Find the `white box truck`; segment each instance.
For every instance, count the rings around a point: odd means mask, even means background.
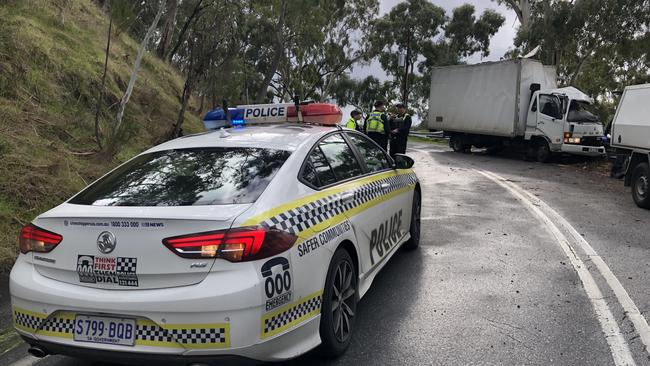
[[[590,110],[593,101],[590,97],[573,87],[557,88],[556,68],[531,59],[516,59],[504,61],[434,68],[432,74],[428,126],[430,130],[442,130],[450,140],[450,147],[456,152],[469,152],[472,146],[496,151],[509,147],[525,150],[527,154],[543,162],[549,161],[554,154],[565,153],[595,157],[601,157],[606,155],[603,139],[603,125]]]
[[[611,134],[611,146],[615,148],[617,153],[627,155],[628,161],[624,181],[626,186],[631,186],[633,199],[639,207],[650,209],[650,88],[650,84],[629,86],[624,90],[612,123]]]

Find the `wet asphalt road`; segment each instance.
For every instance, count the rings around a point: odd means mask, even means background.
[[[646,290],[649,277],[650,211],[638,210],[622,182],[594,173],[581,171],[581,164],[541,164],[475,153],[470,155],[456,154],[436,145],[414,143],[409,154],[417,160],[416,169],[423,188],[423,234],[419,251],[398,253],[378,276],[358,309],[357,329],[350,350],[338,360],[322,360],[314,351],[285,365],[507,365],[520,364],[543,365],[614,365],[611,349],[581,281],[558,242],[541,221],[506,189],[477,171],[482,170],[497,174],[544,201],[571,224],[598,253],[621,283],[642,314],[650,308],[650,292]],[[650,364],[648,354],[614,294],[584,252],[577,252],[592,275],[610,309],[634,363],[638,365]],[[55,356],[35,363],[40,366],[88,366],[101,364]],[[11,364],[24,348],[6,354],[0,364]]]

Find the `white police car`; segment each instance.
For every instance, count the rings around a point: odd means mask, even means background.
[[[127,361],[169,359],[190,363],[243,358],[274,362],[295,357],[322,344],[323,350],[335,356],[345,351],[354,330],[358,299],[366,293],[376,275],[401,245],[411,249],[418,247],[420,231],[420,188],[409,158],[399,154],[394,161],[365,135],[336,126],[342,115],[336,106],[321,104],[304,105],[244,106],[230,110],[230,124],[302,120],[309,122],[234,127],[181,138],[153,147],[107,174],[64,203],[39,216],[20,233],[20,255],[12,269],[10,285],[15,326],[36,355],[57,354]],[[213,126],[226,119],[222,110],[207,118],[206,125]]]

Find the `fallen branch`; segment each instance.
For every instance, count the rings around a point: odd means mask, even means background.
[[[77,152],[66,150],[65,151],[65,152],[72,155],[83,156],[87,156],[96,154],[96,151],[84,152]]]
[[[78,173],[80,172],[76,172],[75,170],[75,172],[80,179],[81,179],[84,184],[85,185],[87,186],[88,184],[86,180]]]
[[[15,216],[12,215],[11,218],[15,221],[22,226],[24,226],[27,224]]]

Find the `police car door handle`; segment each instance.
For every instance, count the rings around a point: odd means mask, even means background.
[[[381,185],[381,189],[384,190],[388,189],[390,186],[390,184],[388,183],[382,183]]]

